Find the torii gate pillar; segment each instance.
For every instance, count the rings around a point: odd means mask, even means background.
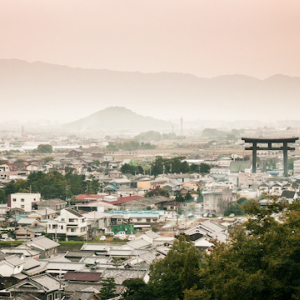
[[[288,150],[295,150],[294,146],[289,148],[288,143],[296,143],[294,142],[300,138],[296,137],[296,138],[292,137],[294,138],[273,139],[268,139],[260,138],[262,139],[250,138],[241,138],[247,143],[252,143],[252,147],[246,147],[245,150],[252,150],[252,173],[256,173],[257,149],[258,150],[282,150],[283,152],[284,177],[288,177]],[[282,144],[282,147],[273,147],[271,143]],[[266,144],[269,146],[265,147],[260,147],[256,146],[259,144]]]

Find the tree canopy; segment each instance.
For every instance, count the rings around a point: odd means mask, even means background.
[[[154,299],[171,300],[175,299],[194,300],[198,299],[209,300],[217,299],[224,300],[258,300],[262,299],[269,300],[300,299],[300,279],[299,275],[300,261],[300,203],[287,204],[275,202],[266,208],[260,208],[258,203],[252,202],[245,208],[250,218],[244,224],[238,225],[231,234],[227,243],[222,243],[211,240],[214,245],[209,254],[199,251],[185,236],[181,235],[175,240],[171,249],[164,259],[155,261],[150,267],[150,279],[148,285],[138,280],[124,283],[129,289],[124,299]]]
[[[70,172],[65,175],[63,175],[56,171],[46,173],[40,172],[34,172],[29,175],[27,181],[19,178],[16,182],[7,184],[4,190],[6,197],[9,194],[20,192],[29,192],[30,190],[34,193],[40,193],[44,199],[50,199],[59,198],[64,200],[68,197],[69,198],[73,195],[83,194],[87,192],[87,191],[93,194],[97,193],[99,190],[100,184],[98,179],[92,178],[86,181],[85,175],[72,174]]]
[[[37,151],[41,153],[52,153],[53,151],[53,149],[51,145],[47,144],[41,144],[39,145],[38,146]]]

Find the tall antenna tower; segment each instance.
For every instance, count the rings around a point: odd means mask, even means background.
[[[181,115],[181,134],[183,137],[183,118]]]

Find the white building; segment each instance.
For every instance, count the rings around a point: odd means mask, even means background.
[[[296,160],[293,162],[294,168],[294,175],[300,175],[300,160]]]
[[[5,257],[5,259],[1,261],[0,262],[0,276],[7,277],[12,277],[12,276],[20,274],[22,272],[23,268],[24,261],[20,259],[17,255],[10,255],[12,256]]]
[[[31,212],[33,208],[32,207],[34,203],[42,201],[41,200],[41,194],[39,193],[14,193],[16,194],[12,194],[8,195],[8,204],[7,206],[11,208],[18,208],[22,209],[26,212]]]
[[[65,237],[66,241],[73,237],[80,237],[87,238],[87,222],[86,218],[74,210],[68,208],[66,209],[62,209],[59,217],[53,220],[49,220],[47,223],[47,233],[53,234],[53,238],[58,237]]]

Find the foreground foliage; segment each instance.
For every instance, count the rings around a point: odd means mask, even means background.
[[[151,293],[151,299],[177,299],[192,300],[199,299],[206,300],[219,299],[224,300],[257,299],[271,300],[300,299],[300,203],[289,205],[274,203],[265,209],[260,209],[257,203],[252,203],[247,206],[246,212],[252,217],[242,226],[237,227],[230,237],[228,244],[214,242],[214,249],[208,254],[202,253],[182,236],[175,241],[172,249],[165,258],[151,265],[150,274],[150,282],[146,285],[140,285],[136,292],[136,296],[148,289],[148,297]],[[134,290],[131,286],[131,294]]]

